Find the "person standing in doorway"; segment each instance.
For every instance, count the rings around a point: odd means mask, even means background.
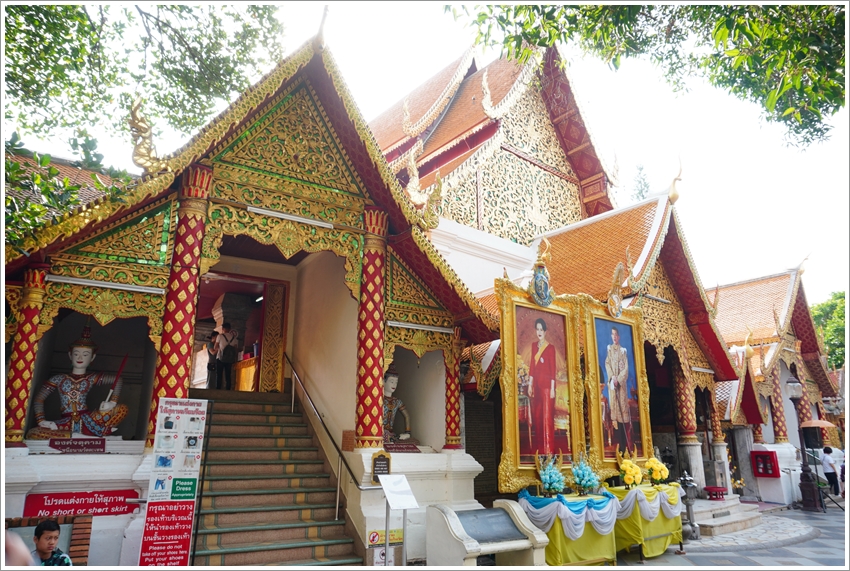
[[[218,387],[217,378],[217,356],[218,352],[217,345],[217,336],[220,334],[216,331],[212,331],[208,338],[208,342],[206,344],[206,348],[208,360],[207,369],[207,388]]]
[[[222,326],[223,331],[218,336],[216,340],[218,349],[217,353],[216,370],[216,388],[221,389],[222,378],[225,380],[225,386],[226,390],[231,390],[232,386],[232,365],[237,361],[237,332],[233,331],[229,322],[225,322]]]
[[[841,492],[838,481],[838,474],[834,459],[831,457],[832,451],[831,447],[827,446],[823,448],[823,455],[821,460],[825,476],[834,495],[839,496]]]

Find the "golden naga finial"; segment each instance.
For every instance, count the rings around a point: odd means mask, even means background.
[[[668,193],[669,202],[674,205],[680,196],[678,191],[676,187],[676,182],[682,180],[681,178],[682,170],[681,159],[679,159],[679,171],[678,173],[671,183]]]
[[[414,133],[413,125],[411,121],[411,117],[409,107],[409,99],[405,98],[403,102],[403,107],[402,128],[403,132],[407,135],[412,137]]]
[[[325,4],[324,8],[322,18],[318,32],[313,41],[313,49],[315,53],[320,53],[324,50],[325,46],[324,35],[324,27],[329,10],[329,6]]]
[[[482,105],[485,115],[492,119],[496,118],[494,107],[492,103],[491,93],[488,82],[488,70],[485,70],[482,76],[482,81],[481,85],[483,94]]]
[[[416,208],[420,209],[426,205],[428,198],[428,194],[421,191],[418,169],[412,152],[408,157],[407,171],[409,178],[408,184],[405,189],[411,201]]]
[[[782,328],[780,320],[775,305],[773,308],[773,314],[776,330],[777,337],[782,335]]]
[[[715,292],[714,299],[713,303],[710,302],[710,306],[712,311],[712,317],[716,316],[718,310],[720,294],[719,283],[718,283],[714,291]]]
[[[622,284],[625,278],[625,268],[623,262],[618,262],[613,274],[612,283],[611,287],[608,293],[607,306],[608,312],[612,317],[619,318],[622,313],[622,303],[623,299]]]
[[[551,258],[550,249],[551,245],[547,238],[544,236],[541,241],[538,247],[538,254],[536,262],[536,265],[541,266],[546,266],[549,262]]]
[[[438,170],[436,173],[436,180],[431,191],[426,194],[426,202],[423,210],[422,221],[426,230],[438,228],[439,222],[439,216],[441,208],[442,198],[442,187],[443,183]]]
[[[508,273],[505,266],[504,268],[503,266],[503,278],[507,280],[509,280],[510,279]]]
[[[747,330],[748,334],[747,335],[744,342],[744,347],[747,360],[751,359],[754,353],[754,351],[751,346],[753,342],[753,335],[751,330],[747,325]]]
[[[155,148],[152,141],[153,135],[151,124],[141,114],[141,98],[137,98],[132,105],[130,112],[129,124],[134,146],[132,158],[133,162],[144,170],[144,174],[156,174],[163,171],[169,171],[168,162],[157,157]]]

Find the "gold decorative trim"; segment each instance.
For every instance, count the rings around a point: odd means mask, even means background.
[[[238,124],[252,112],[256,110],[288,80],[313,59],[314,53],[310,42],[308,41],[239,97],[185,145],[165,158],[172,170],[179,172],[204,155],[208,149],[219,143],[225,136],[232,126]]]
[[[495,291],[499,302],[502,330],[500,350],[502,354],[500,384],[502,392],[503,440],[503,450],[498,470],[499,492],[511,493],[540,482],[534,465],[521,464],[520,447],[519,401],[519,386],[517,376],[520,361],[517,334],[516,313],[518,307],[539,311],[563,318],[565,327],[564,336],[567,381],[569,385],[569,421],[567,425],[569,433],[570,453],[574,458],[585,451],[584,418],[584,384],[582,380],[578,343],[582,302],[578,296],[564,295],[556,296],[546,308],[534,303],[531,295],[508,279],[499,278],[495,283]],[[564,468],[564,478],[571,479],[570,462]]]
[[[416,275],[390,245],[388,259],[390,271],[388,278],[385,311],[386,320],[440,327],[450,327],[453,323],[453,315],[438,302],[436,297],[430,289]],[[425,305],[424,299],[428,299],[431,305]]]
[[[265,303],[260,370],[260,391],[267,392],[275,391],[283,392],[285,338],[286,318],[286,299],[288,288],[285,284],[267,283],[265,289]]]
[[[395,347],[400,346],[406,348],[414,352],[419,360],[426,353],[437,350],[452,352],[453,348],[453,337],[450,333],[401,328],[388,325],[385,327],[384,348],[384,372],[387,371],[394,358]]]
[[[395,202],[410,225],[417,225],[419,217],[388,165],[368,125],[363,118],[329,50],[324,50],[321,55],[324,66],[335,87],[354,126],[356,131],[364,143],[368,155],[379,172],[383,181],[387,186]]]
[[[173,172],[168,172],[149,179],[144,180],[128,191],[121,201],[106,198],[93,201],[61,217],[55,222],[37,231],[35,235],[26,238],[20,248],[29,253],[42,249],[60,239],[71,237],[91,223],[98,223],[124,210],[128,210],[140,202],[163,191],[173,183],[175,177]],[[6,265],[25,255],[16,248],[6,244]]]
[[[202,247],[201,268],[201,276],[221,258],[218,250],[225,235],[231,236],[246,235],[263,244],[276,246],[286,259],[303,250],[309,252],[330,251],[345,259],[345,283],[355,299],[359,299],[361,271],[361,234],[352,231],[326,228],[255,214],[243,209],[221,204],[211,204]]]
[[[365,199],[308,185],[293,181],[238,169],[219,163],[213,163],[215,175],[212,194],[214,197],[237,202],[256,207],[282,212],[362,229],[362,213],[367,203]]]
[[[7,284],[4,289],[5,297],[10,309],[5,318],[5,343],[8,343],[15,333],[17,326],[21,319],[20,307],[19,306],[23,288],[20,286]]]
[[[37,335],[39,339],[51,328],[60,308],[67,308],[82,314],[94,317],[100,325],[105,326],[116,318],[147,317],[149,328],[149,336],[158,351],[163,327],[162,320],[165,304],[165,296],[152,294],[109,289],[93,286],[85,286],[53,282],[47,284],[45,299],[41,314]]]

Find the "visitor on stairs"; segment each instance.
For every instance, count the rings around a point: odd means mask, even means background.
[[[825,476],[834,495],[840,495],[841,493],[838,481],[838,475],[835,463],[831,455],[833,451],[829,446],[823,448],[823,455],[821,460]]]

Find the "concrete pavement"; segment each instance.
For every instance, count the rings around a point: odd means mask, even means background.
[[[783,509],[767,509],[762,512],[763,525],[742,531],[689,542],[685,546],[686,555],[675,555],[678,544],[671,545],[665,554],[653,559],[647,559],[643,566],[772,566],[835,566],[847,568],[846,513],[829,500],[826,513]],[[619,552],[618,565],[640,565],[637,551],[631,553]]]

